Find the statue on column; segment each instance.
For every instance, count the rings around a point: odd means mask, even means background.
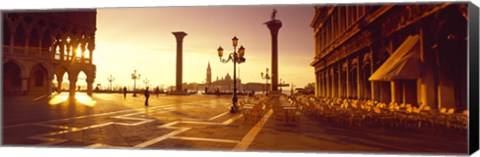
[[[271,15],[271,20],[275,20],[276,15],[277,11],[276,9],[273,9],[273,11]]]

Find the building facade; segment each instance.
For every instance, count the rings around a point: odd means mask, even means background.
[[[56,88],[59,93],[62,86],[64,74],[68,74],[69,86],[69,92],[71,96],[75,94],[77,78],[79,73],[84,72],[86,76],[87,88],[87,92],[90,96],[92,93],[93,82],[95,78],[96,66],[92,63],[93,53],[95,46],[96,16],[96,10],[88,10],[62,11],[38,12],[23,12],[7,11],[2,13],[2,41],[3,63],[4,72],[3,75],[3,89],[4,95],[16,95],[20,94],[29,95],[40,95],[51,94]],[[57,85],[53,85],[52,80],[56,78]]]
[[[394,102],[415,105],[413,106],[427,105],[437,108],[454,108],[458,111],[466,109],[467,95],[467,3],[417,3],[415,4],[356,4],[319,6],[315,6],[315,15],[311,23],[314,32],[315,42],[315,49],[314,60],[311,64],[315,70],[316,81],[315,94],[321,97],[334,97],[348,99],[373,100],[388,103]]]

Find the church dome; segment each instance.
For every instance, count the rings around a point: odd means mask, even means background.
[[[231,76],[227,73],[226,77],[225,75],[225,80],[232,80]]]

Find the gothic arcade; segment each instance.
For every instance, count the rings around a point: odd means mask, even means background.
[[[62,11],[40,12],[26,11],[22,12],[10,11],[3,12],[2,16],[3,26],[2,34],[3,36],[2,44],[4,73],[3,90],[5,95],[16,95],[20,94],[33,95],[40,95],[49,94],[56,88],[59,93],[61,88],[64,74],[67,73],[70,83],[69,92],[71,96],[75,94],[76,85],[78,74],[83,71],[86,74],[87,92],[90,96],[92,93],[92,85],[95,78],[96,66],[92,64],[93,52],[95,48],[96,14],[96,10],[77,10],[73,11]],[[58,85],[54,89],[53,80],[56,74]]]

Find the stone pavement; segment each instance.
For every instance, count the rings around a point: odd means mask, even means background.
[[[67,147],[108,148],[198,150],[269,151],[296,152],[373,152],[396,153],[448,153],[461,154],[467,152],[467,138],[459,135],[444,136],[397,131],[351,129],[329,124],[323,124],[302,116],[299,126],[290,126],[278,125],[271,116],[272,111],[265,113],[264,119],[254,124],[244,123],[242,114],[232,114],[228,112],[232,98],[228,96],[219,97],[199,95],[181,96],[150,96],[150,107],[143,107],[144,100],[143,96],[123,98],[122,94],[95,94],[92,100],[80,98],[76,100],[70,100],[51,101],[63,96],[61,94],[50,98],[16,97],[8,97],[4,99],[3,118],[3,145],[10,145]]]

